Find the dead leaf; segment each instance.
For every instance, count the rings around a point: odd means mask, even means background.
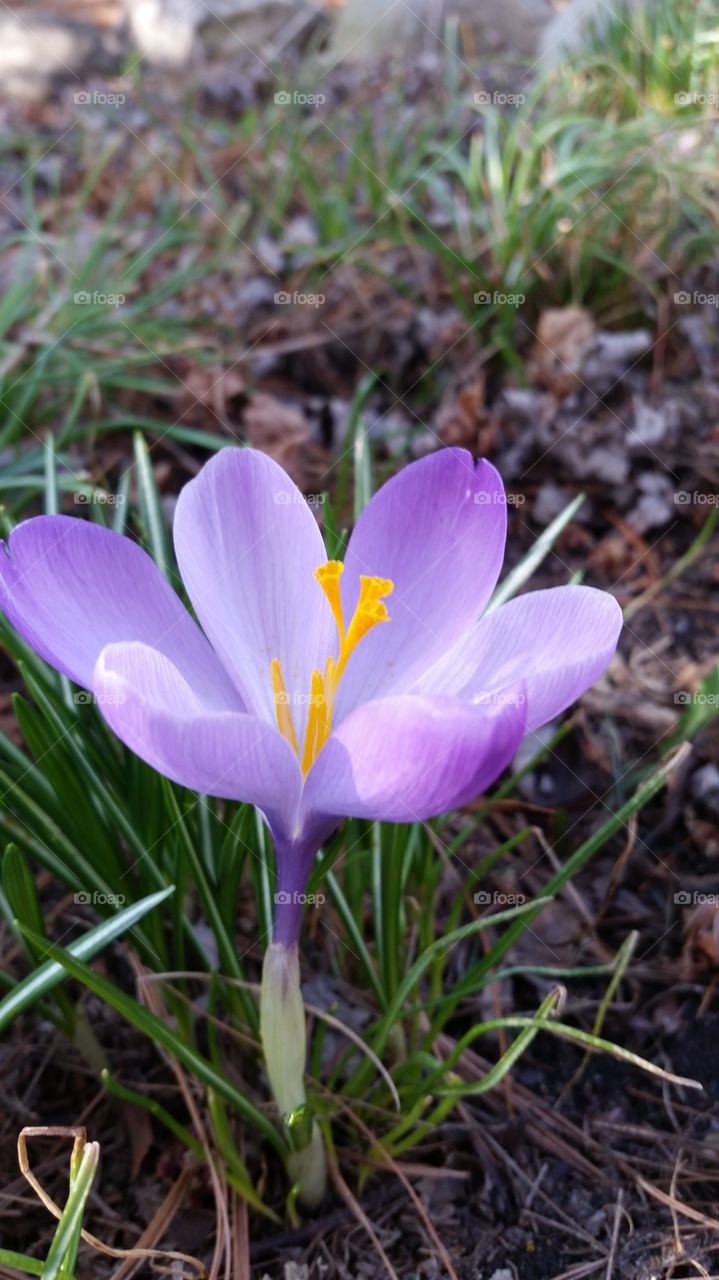
[[[699,973],[719,969],[719,902],[716,894],[707,896],[714,901],[699,904],[691,910],[684,913],[684,940],[680,964],[680,975],[687,980],[694,980]]]
[[[244,396],[246,389],[244,374],[237,366],[226,370],[216,366],[195,365],[182,374],[179,414],[180,419],[196,417],[198,408],[206,409],[218,423],[225,423],[230,416],[236,420],[236,406],[233,402]]]
[[[583,360],[591,344],[595,331],[594,320],[584,308],[571,306],[562,308],[552,308],[543,312],[539,321],[536,341],[533,347],[528,368],[530,381],[546,387],[559,397],[566,395],[577,383]]]
[[[123,1121],[129,1137],[131,1153],[131,1179],[136,1179],[152,1146],[154,1138],[152,1124],[149,1114],[140,1107],[129,1105],[122,1110]]]
[[[468,449],[476,456],[485,456],[491,453],[495,444],[497,421],[487,408],[485,401],[486,379],[484,372],[480,371],[473,379],[440,405],[437,416],[437,430],[442,441],[449,446],[459,446]]]
[[[244,412],[243,425],[249,443],[277,461],[288,473],[303,492],[319,496],[327,484],[329,460],[324,450],[310,439],[310,427],[307,419],[302,411],[268,393],[258,392],[251,399]]]

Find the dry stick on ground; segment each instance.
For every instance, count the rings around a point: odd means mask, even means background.
[[[233,1189],[231,1193],[230,1218],[231,1224],[231,1259],[230,1274],[233,1280],[250,1280],[251,1269],[248,1206],[246,1199]]]
[[[155,1212],[136,1243],[135,1249],[141,1249],[154,1246],[166,1233],[177,1215],[182,1209],[193,1178],[193,1170],[187,1166],[181,1171],[160,1205]],[[142,1256],[127,1257],[114,1272],[112,1280],[129,1280],[135,1273],[145,1260]]]
[[[636,1180],[639,1187],[668,1208],[671,1212],[674,1221],[677,1214],[700,1224],[704,1227],[715,1232],[719,1232],[719,1221],[685,1204],[677,1199],[673,1192],[669,1194],[663,1191],[637,1174]],[[674,1186],[674,1177],[671,1184]]]
[[[632,814],[627,823],[627,839],[612,868],[609,881],[603,898],[595,917],[594,924],[595,930],[604,917],[613,898],[624,870],[635,845],[638,827],[638,814]]]
[[[552,1280],[586,1280],[586,1278],[596,1274],[604,1265],[603,1260],[596,1260],[586,1263],[580,1263],[573,1266],[552,1278]]]
[[[343,1099],[335,1098],[343,1112],[349,1115],[352,1121],[362,1132],[371,1144],[371,1148],[376,1151],[385,1163],[384,1167],[395,1175],[403,1185],[430,1237],[438,1252],[451,1280],[459,1280],[446,1249],[411,1183],[403,1169],[384,1149],[381,1142]]]
[[[676,1189],[683,1153],[683,1148],[680,1149],[676,1156],[672,1173],[670,1188],[670,1194],[672,1199],[676,1200]],[[671,1207],[671,1213],[674,1233],[675,1249],[678,1256],[682,1256],[684,1251],[680,1236],[678,1216],[674,1206]]]
[[[364,1212],[342,1177],[333,1152],[328,1150],[328,1166],[331,1178],[338,1192],[357,1220],[366,1231],[385,1268],[391,1280],[400,1280],[381,1244],[368,1217]],[[457,1280],[456,1275],[453,1280]]]
[[[607,1267],[605,1275],[605,1280],[612,1280],[619,1238],[619,1231],[622,1214],[624,1189],[620,1188],[618,1192],[615,1208],[612,1234],[610,1244],[610,1254],[607,1263]]]

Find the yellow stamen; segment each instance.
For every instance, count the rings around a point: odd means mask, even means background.
[[[323,677],[320,671],[316,669],[312,671],[310,703],[302,764],[302,774],[306,775],[320,750],[326,740],[325,734],[328,711],[328,705]]]
[[[335,679],[338,683],[350,656],[357,645],[374,626],[381,622],[389,621],[389,612],[380,597],[391,594],[394,585],[390,580],[362,575],[360,579],[360,593],[353,617],[345,637],[341,637],[340,655],[338,659]]]
[[[274,694],[277,720],[280,732],[290,743],[295,752],[299,757],[299,750],[289,705],[289,700],[283,678],[279,659],[275,658],[271,664],[271,675]]]
[[[314,576],[324,592],[332,610],[337,625],[341,641],[344,635],[344,624],[339,581],[344,569],[344,563],[337,561],[330,561],[315,570]]]
[[[335,695],[342,675],[353,651],[366,634],[378,623],[389,621],[390,615],[381,597],[391,594],[394,585],[391,580],[370,576],[361,576],[359,598],[349,626],[345,631],[339,580],[345,566],[341,562],[331,561],[316,569],[314,575],[328,601],[337,625],[340,643],[338,658],[327,657],[324,673],[316,669],[312,673],[308,716],[301,762],[302,772],[305,777],[331,734]],[[279,660],[273,659],[271,670],[278,726],[300,760],[300,754]]]

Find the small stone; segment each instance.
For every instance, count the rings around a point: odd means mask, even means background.
[[[641,495],[638,502],[627,517],[628,523],[639,533],[643,535],[650,530],[661,527],[669,523],[676,514],[676,508],[674,502],[674,488],[669,478],[663,473],[656,471],[644,472],[639,478],[638,485]]]
[[[532,514],[533,518],[537,523],[545,526],[550,524],[565,508],[570,500],[570,496],[564,489],[550,481],[546,481],[540,486],[533,505]]]
[[[719,817],[719,768],[714,764],[708,763],[694,773],[691,780],[691,790],[693,798],[715,817]]]

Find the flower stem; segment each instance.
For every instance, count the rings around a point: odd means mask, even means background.
[[[289,946],[275,941],[267,947],[263,967],[260,1005],[261,1033],[266,1067],[272,1092],[278,1107],[291,1148],[286,1161],[289,1176],[298,1186],[298,1199],[308,1208],[315,1208],[323,1200],[326,1184],[326,1159],[321,1133],[307,1103],[304,1082],[306,1051],[306,1034],[305,1013],[300,987],[298,948],[296,942]]]

